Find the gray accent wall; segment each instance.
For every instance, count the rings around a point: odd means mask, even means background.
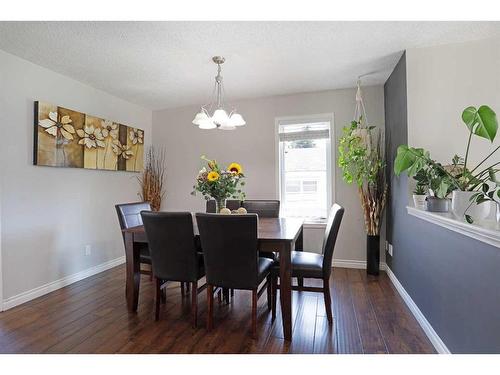
[[[387,213],[387,239],[393,246],[393,256],[386,255],[388,265],[450,351],[454,353],[500,353],[500,249],[448,230],[407,214],[406,209],[409,200],[408,179],[404,176],[394,177],[392,162],[396,154],[397,147],[408,142],[407,88],[406,56],[404,53],[384,87],[386,139],[387,175],[390,191]]]

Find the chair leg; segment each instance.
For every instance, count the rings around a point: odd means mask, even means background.
[[[183,296],[185,295],[185,291],[184,282],[180,282],[181,291],[181,295]]]
[[[207,331],[211,331],[213,327],[213,286],[211,285],[207,285],[207,305],[208,303],[207,312]]]
[[[258,298],[257,293],[257,289],[253,289],[252,292],[252,338],[255,339],[257,338],[257,300]]]
[[[267,277],[267,302],[268,310],[271,310],[272,308],[272,278],[269,274]]]
[[[186,287],[186,292],[189,293],[190,293],[190,283],[188,282],[185,283]]]
[[[161,280],[155,277],[155,321],[157,321],[159,320],[161,292]]]
[[[223,294],[224,300],[226,304],[229,304],[229,289],[225,288],[223,290]]]
[[[220,288],[217,293],[219,305],[222,301],[222,292]]]
[[[234,289],[229,290],[231,291],[231,297],[234,298]]]
[[[160,300],[162,304],[166,304],[166,288],[165,288],[161,289],[161,291]]]
[[[198,293],[196,293],[198,287],[197,285],[197,281],[193,281],[195,282],[192,282],[192,291],[191,295],[192,303],[191,301],[192,324],[193,328],[196,328],[197,324],[197,297]]]
[[[331,302],[331,296],[330,291],[329,280],[330,279],[327,278],[323,279],[323,287],[324,301],[328,320],[329,324],[333,323],[332,311]]]
[[[276,311],[277,291],[277,278],[278,277],[274,276],[271,279],[271,284],[272,293],[271,291],[272,299],[272,321],[274,321],[276,317]]]

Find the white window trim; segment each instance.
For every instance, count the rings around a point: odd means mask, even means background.
[[[281,150],[279,138],[279,129],[280,125],[289,125],[310,122],[330,122],[330,145],[327,151],[327,207],[331,207],[336,198],[336,191],[335,187],[336,175],[336,153],[331,150],[336,150],[335,133],[334,112],[330,113],[315,114],[307,115],[293,116],[275,117],[275,174],[277,183],[276,186],[276,196],[281,200],[281,194],[283,187],[280,170],[282,169],[281,160]],[[316,221],[306,221],[306,224],[321,226],[324,226],[326,222]]]

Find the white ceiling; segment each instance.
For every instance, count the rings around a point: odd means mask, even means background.
[[[211,61],[213,54],[227,57],[222,71],[228,100],[252,97],[354,87],[358,75],[375,72],[362,80],[365,85],[384,83],[404,49],[500,36],[500,22],[0,22],[0,48],[8,52],[117,96],[151,109],[159,109],[194,104],[204,104],[211,94],[216,67]]]

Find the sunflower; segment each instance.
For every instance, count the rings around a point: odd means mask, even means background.
[[[242,168],[238,163],[234,163],[234,162],[230,164],[228,168],[228,171],[232,173],[241,174],[242,172]]]
[[[216,172],[216,171],[212,171],[208,173],[207,177],[208,181],[213,182],[218,180],[219,178],[219,173]]]

